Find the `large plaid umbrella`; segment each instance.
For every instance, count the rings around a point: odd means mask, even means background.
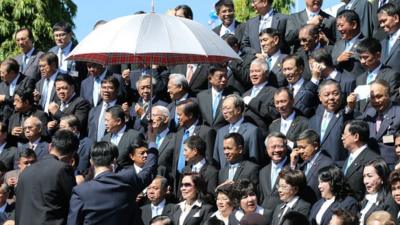
[[[229,45],[213,32],[197,22],[183,18],[153,13],[147,14],[133,15],[117,18],[94,30],[79,43],[69,55],[67,59],[71,60],[91,62],[107,65],[114,64],[143,64],[168,65],[194,63],[219,63],[233,59],[240,59],[240,57],[233,51]]]

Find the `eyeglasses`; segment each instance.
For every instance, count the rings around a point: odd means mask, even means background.
[[[277,184],[276,187],[276,189],[280,189],[279,188],[283,190],[288,190],[293,186],[287,185],[281,185]]]
[[[63,38],[67,36],[67,33],[57,33],[59,34],[54,34],[54,37],[59,38]]]
[[[181,186],[184,187],[191,187],[194,185],[191,183],[182,183]]]
[[[22,164],[27,165],[33,164],[36,160],[26,160],[28,161],[23,161]]]

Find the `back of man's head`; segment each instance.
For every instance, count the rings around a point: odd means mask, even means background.
[[[51,145],[50,153],[51,153],[58,156],[58,157],[67,156],[73,155],[78,150],[79,146],[79,140],[77,136],[71,131],[67,130],[59,130],[53,135]]]
[[[113,162],[118,156],[118,147],[113,144],[109,142],[101,141],[94,144],[91,149],[90,154],[92,164],[96,167],[103,166],[110,166]]]

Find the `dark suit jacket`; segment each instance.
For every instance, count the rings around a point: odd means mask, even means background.
[[[238,21],[236,20],[234,20],[235,24],[235,34],[234,34],[237,38],[239,40],[239,44],[240,43],[243,37],[244,29],[244,25],[246,24],[242,24]],[[221,30],[222,24],[219,25],[212,29],[216,34],[220,36],[220,32]]]
[[[345,52],[345,40],[339,39],[341,40],[337,40],[332,50],[332,58],[333,62],[338,69],[342,71],[346,71],[357,76],[365,72],[365,70],[362,66],[357,55],[354,55],[346,61],[338,63],[337,60],[338,56],[344,52]],[[361,32],[361,34],[358,38],[350,51],[355,52],[356,52],[356,46],[359,42],[365,38],[365,37]]]
[[[151,148],[148,152],[148,158],[141,172],[136,174],[133,166],[115,173],[108,171],[99,174],[90,181],[81,184],[73,188],[70,203],[70,208],[68,216],[68,225],[89,224],[115,224],[126,225],[134,224],[140,217],[135,201],[137,196],[152,180],[156,173],[157,161],[157,151]]]
[[[372,206],[365,214],[364,219],[364,223],[362,224],[366,224],[367,219],[373,212],[383,210],[389,213],[394,216],[396,216],[397,215],[399,210],[398,207],[391,194],[386,192],[385,190],[380,190],[378,193],[377,202],[374,204]],[[368,201],[364,198],[360,203],[361,207],[360,206],[361,210],[365,207]],[[359,218],[361,218],[361,213],[359,213]]]
[[[382,79],[388,82],[390,86],[390,92],[391,100],[394,102],[398,101],[399,97],[400,77],[400,73],[395,71],[389,67],[387,66],[382,66],[378,73],[376,79]],[[367,108],[369,105],[369,99],[367,100],[362,100],[357,102],[356,107],[356,111],[363,113],[364,113]],[[369,73],[365,72],[364,73],[357,77],[356,83],[357,87],[359,85],[366,85],[368,74]]]
[[[248,54],[252,54],[261,53],[261,50],[259,36],[259,28],[261,16],[259,15],[248,20],[244,25],[245,26],[244,31],[243,37],[241,45],[241,49],[244,53]],[[282,35],[285,31],[287,25],[288,16],[275,11],[274,10],[271,24],[271,28],[277,29]],[[281,46],[285,46],[284,44]]]
[[[364,197],[365,191],[365,186],[363,182],[363,175],[364,165],[365,165],[370,161],[374,159],[380,158],[381,157],[374,152],[374,151],[367,147],[367,148],[362,151],[353,161],[350,167],[349,166],[345,175],[347,179],[350,186],[355,193],[355,197],[359,200],[360,200]],[[343,169],[344,171],[344,166],[346,166],[346,164],[344,164]],[[349,159],[346,159],[346,163],[347,161]]]
[[[16,58],[13,58],[17,61],[20,66],[20,72],[33,79],[36,81],[40,80],[41,76],[41,74],[39,68],[39,59],[44,53],[44,52],[34,49],[30,58],[29,59],[28,64],[23,67],[23,56],[24,54],[22,53],[14,57]]]
[[[169,128],[173,131],[177,131],[179,127],[179,124],[177,124],[176,125],[175,120],[176,104],[175,101],[172,101],[167,107],[170,113],[170,121]],[[195,101],[197,100],[189,94],[188,93],[188,97],[186,99],[182,99],[182,100],[191,99]]]
[[[43,89],[44,84],[46,79],[45,78],[41,78],[40,80],[36,82],[35,89],[42,95]],[[58,98],[56,94],[55,86],[53,86],[50,96],[48,96],[50,99],[49,103],[50,102],[56,101]],[[42,103],[45,99],[42,98],[42,96],[41,97],[38,103],[38,107],[43,110],[42,107]],[[59,74],[58,72],[57,76]]]
[[[289,45],[294,45],[294,52],[296,51],[299,45],[298,34],[299,29],[303,26],[307,24],[308,19],[308,15],[305,9],[297,13],[291,14],[288,19],[286,28],[285,37],[285,38]],[[324,12],[321,9],[319,15],[323,17],[324,18],[321,25],[321,30],[327,37],[330,41],[332,43],[336,42],[336,31],[335,18]]]
[[[160,145],[159,149],[158,150],[159,154],[158,163],[159,166],[163,166],[167,169],[167,173],[170,173],[172,170],[172,166],[171,164],[173,157],[175,145],[175,133],[170,131],[163,140],[163,141]]]
[[[20,225],[24,224],[39,225],[47,224],[58,225],[65,225],[67,219],[69,204],[73,186],[76,185],[73,168],[65,163],[59,160],[53,155],[48,155],[41,160],[33,164],[20,173],[16,190],[16,194],[18,197],[18,201],[16,201],[16,215],[15,213],[16,224]],[[41,187],[39,188],[31,188],[33,187]]]
[[[80,91],[80,97],[81,97],[89,102],[92,107],[94,106],[93,97],[93,91],[95,79],[94,77],[90,75],[81,82]],[[119,87],[117,91],[117,98],[121,100],[126,98],[127,92],[125,88],[124,82],[120,75],[118,74],[113,74],[112,72],[108,71],[107,71],[104,78],[105,79],[111,76],[116,77],[119,83]],[[101,85],[100,85],[98,101],[96,105],[98,105],[101,101],[100,93]]]
[[[2,81],[1,83],[0,81],[0,95],[5,95],[5,100],[0,105],[0,119],[7,124],[9,118],[12,114],[14,108],[13,104],[14,100],[12,95],[11,97],[9,93],[10,84],[5,83],[7,82]],[[35,80],[20,73],[20,76],[17,81],[14,93],[18,90],[20,89],[25,90],[29,90],[33,91],[35,86]]]
[[[340,110],[334,114],[332,117],[328,125],[324,136],[321,141],[321,148],[326,150],[329,155],[331,156],[334,161],[339,160],[344,160],[347,156],[347,152],[344,148],[341,140],[341,136],[343,131],[345,122],[351,118],[344,114],[344,110]],[[317,109],[316,114],[310,118],[309,123],[309,128],[315,130],[320,134],[322,121],[325,109],[321,104]]]
[[[237,169],[233,178],[233,182],[242,179],[247,179],[252,182],[255,186],[258,185],[259,179],[259,166],[256,164],[252,162],[245,160],[244,160],[240,162],[240,166]],[[228,179],[229,175],[229,165],[228,163],[219,171],[218,176],[218,183],[219,185],[226,181]]]
[[[207,162],[206,163],[200,170],[200,174],[204,179],[207,185],[207,191],[210,195],[211,194],[215,195],[215,189],[219,183],[217,183],[218,179],[218,171],[214,166]],[[192,165],[188,165],[184,168],[184,172],[191,172],[192,170]]]
[[[259,197],[259,201],[264,209],[268,209],[272,211],[275,209],[276,205],[280,203],[281,203],[276,185],[271,189],[271,168],[272,164],[270,163],[264,167],[260,170],[259,177],[259,183],[258,187]],[[287,157],[287,159],[284,165],[284,167],[288,167],[290,165],[289,161],[289,157]],[[278,176],[276,181],[275,184],[276,184],[278,180]]]
[[[197,95],[200,91],[208,89],[209,86],[208,81],[208,73],[209,65],[207,64],[199,64],[194,72],[192,77],[189,83],[189,87],[192,95]],[[180,64],[182,65],[178,65],[171,67],[170,68],[170,72],[173,73],[178,73],[182,74],[186,76],[187,70],[187,64]]]
[[[349,73],[345,71],[341,72],[338,71],[338,72],[334,80],[336,80],[340,85],[342,94],[345,96],[347,96],[354,91],[354,90],[356,86],[356,79],[354,75]]]
[[[265,162],[265,148],[263,142],[263,138],[260,131],[257,127],[252,124],[247,122],[243,122],[239,128],[238,133],[242,135],[244,139],[245,143],[244,149],[246,154],[245,159],[249,159],[251,161],[261,165]],[[217,167],[222,168],[226,165],[226,160],[223,149],[223,144],[224,136],[229,133],[229,124],[218,130],[215,141],[215,145],[213,153],[213,158],[216,163]]]
[[[308,119],[300,115],[296,112],[295,118],[294,119],[291,124],[290,128],[289,128],[287,133],[286,136],[287,139],[293,142],[295,142],[297,137],[300,133],[308,128]],[[272,132],[280,132],[281,122],[282,118],[280,118],[275,120],[270,124],[268,131],[271,133]]]
[[[47,157],[48,154],[49,156],[49,143],[45,141],[42,140],[41,139],[35,148],[34,151],[36,155],[37,160],[40,160]],[[29,148],[29,143],[21,144],[21,142],[18,146],[19,149],[21,150]]]
[[[300,89],[294,97],[294,108],[298,110],[301,114],[309,118],[314,115],[316,109],[319,101],[318,102],[317,92],[318,86],[313,83],[310,81],[305,80],[303,84]]]
[[[143,102],[142,98],[139,98],[136,104],[134,101],[129,109],[130,120],[131,120],[134,129],[139,131],[143,133],[147,133],[148,121],[148,116],[150,113],[151,108],[149,106],[146,113],[145,111],[145,116],[141,119],[137,114],[135,110],[135,105],[137,104],[143,107]],[[155,96],[151,101],[151,105],[154,106],[162,106],[167,107],[168,103],[163,101],[158,98],[158,96]]]
[[[216,114],[216,118],[213,118],[212,107],[212,91],[210,87],[209,89],[199,92],[197,96],[197,101],[201,112],[202,120],[205,125],[209,126],[214,129],[218,129],[226,125],[227,123],[224,118],[222,114],[222,106],[223,98],[231,94],[236,93],[237,93],[235,88],[229,86],[222,91],[222,96],[218,105],[218,108]]]
[[[320,225],[328,225],[330,221],[333,214],[333,210],[339,208],[341,208],[347,211],[349,211],[353,213],[357,213],[359,209],[358,208],[358,204],[357,200],[352,197],[347,196],[344,200],[335,199],[334,203],[331,204],[325,212],[322,217]],[[323,203],[324,203],[324,199],[321,199],[315,203],[310,210],[309,219],[311,225],[317,225],[315,218]]]
[[[277,61],[275,63],[270,70],[268,77],[269,80],[268,81],[272,83],[270,84],[278,88],[279,87],[287,86],[287,81],[285,77],[282,73],[281,68],[282,70],[282,63],[283,59],[287,56],[287,54],[283,54],[281,53],[278,57]]]
[[[142,223],[144,225],[150,224],[150,222],[152,218],[151,204],[147,204],[139,208],[140,212]],[[173,204],[166,203],[164,207],[161,215],[169,216],[169,218],[172,214],[172,211],[175,205]],[[137,221],[136,219],[135,221]]]
[[[400,106],[394,105],[390,105],[383,115],[383,118],[378,132],[376,132],[376,121],[377,113],[375,109],[371,107],[368,107],[361,117],[361,118],[369,124],[371,146],[375,149],[379,149],[380,154],[382,157],[390,167],[393,167],[397,160],[394,148],[394,143],[383,143],[383,137],[386,135],[394,135],[400,128],[400,117],[398,116],[400,113]]]
[[[249,54],[245,54],[241,52],[238,52],[242,60],[240,60],[234,59],[229,61],[227,66],[228,70],[228,86],[230,86],[236,88],[239,92],[241,94],[250,89],[252,86],[249,73],[250,65],[254,58],[254,55]]]
[[[183,225],[203,225],[208,218],[209,218],[213,211],[213,206],[205,203],[202,203],[201,207],[199,207],[195,205],[189,212],[184,221]],[[179,220],[181,213],[182,215],[182,210],[178,204],[177,203],[173,209],[171,218],[174,223],[175,224],[179,224]]]
[[[144,135],[135,130],[127,128],[121,138],[119,142],[117,147],[118,147],[119,154],[117,162],[119,166],[127,166],[132,165],[132,162],[129,156],[130,148],[131,144],[136,140],[134,139],[140,138],[144,139]],[[102,139],[102,141],[106,141],[110,142],[111,140],[112,135],[111,133],[107,133]]]
[[[283,209],[283,207],[285,203],[281,203],[275,207],[272,218],[272,222],[271,225],[279,225],[283,223],[282,219],[284,216],[285,215],[290,212],[297,212],[302,214],[307,217],[310,209],[311,207],[310,203],[307,202],[300,198],[299,198],[295,204],[290,208],[286,210],[285,214],[283,214],[284,207]]]
[[[390,52],[387,51],[388,47],[388,43],[389,39],[387,38],[386,38],[381,41],[382,49],[382,63],[390,67],[397,72],[400,72],[400,63],[399,65],[398,60],[400,57],[400,40],[397,40],[392,47]]]
[[[94,142],[93,141],[93,140],[87,137],[84,137],[80,139],[79,149],[78,147],[79,162],[78,165],[76,169],[80,174],[86,174],[88,170],[90,167],[90,150]]]
[[[370,1],[356,0],[351,4],[350,10],[354,10],[358,15],[360,19],[360,27],[361,31],[365,36],[370,37],[372,36],[373,32],[373,24],[374,26],[373,19],[375,17],[377,17],[376,12],[372,14],[372,7]],[[338,14],[344,10],[345,10],[345,5],[343,5],[337,10],[337,14]],[[379,1],[374,1],[377,2]]]
[[[278,118],[278,114],[275,109],[274,105],[273,98],[276,89],[268,84],[263,87],[255,97],[251,99],[246,108],[244,114],[245,120],[252,123],[258,127],[261,131],[261,132],[264,137],[267,135],[267,131],[268,127],[274,119]],[[243,97],[250,96],[252,91],[251,92],[252,88],[243,94]]]
[[[12,146],[8,143],[7,142],[3,150],[0,154],[0,161],[2,161],[5,165],[6,166],[8,171],[11,170],[12,170],[16,167],[15,163],[18,159],[18,155],[19,153],[17,148],[13,146]]]

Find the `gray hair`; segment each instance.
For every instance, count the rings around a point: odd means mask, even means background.
[[[43,124],[42,122],[38,117],[34,116],[29,116],[31,117],[28,117],[25,121],[28,119],[32,119],[34,123],[35,126],[39,128],[40,132],[41,132],[43,128]]]
[[[259,58],[254,59],[251,63],[250,66],[253,65],[261,65],[262,69],[263,69],[264,73],[268,73],[269,69],[268,65],[266,61],[266,60]]]
[[[312,144],[313,143],[318,143],[319,146],[320,144],[320,135],[314,130],[310,129],[306,129],[300,133],[296,139],[296,141],[305,140],[307,140],[307,142]]]
[[[189,84],[185,76],[186,75],[181,74],[173,73],[169,75],[169,80],[173,82],[174,84],[174,85],[182,87],[185,90],[189,90]]]
[[[151,79],[152,84],[153,88],[155,86],[157,82],[155,78],[150,75],[146,74],[141,76],[140,76],[136,82],[136,88],[139,89],[139,83],[144,80],[147,79]]]
[[[156,110],[160,111],[161,114],[166,117],[170,118],[170,114],[168,108],[164,107],[166,106],[157,105],[155,106],[153,106],[152,111]]]
[[[235,108],[239,107],[241,110],[241,112],[244,112],[245,104],[243,99],[240,95],[236,94],[231,94],[227,96],[223,101],[225,101],[230,98],[233,98],[234,99],[233,103]]]
[[[160,180],[160,186],[161,190],[167,191],[168,187],[168,181],[165,177],[158,175],[154,178],[153,182],[155,180]]]
[[[280,138],[284,140],[284,145],[287,146],[287,140],[285,135],[280,132],[271,132],[266,138],[264,142],[266,148],[267,146],[268,148],[268,143],[270,138],[274,137],[276,138]]]

